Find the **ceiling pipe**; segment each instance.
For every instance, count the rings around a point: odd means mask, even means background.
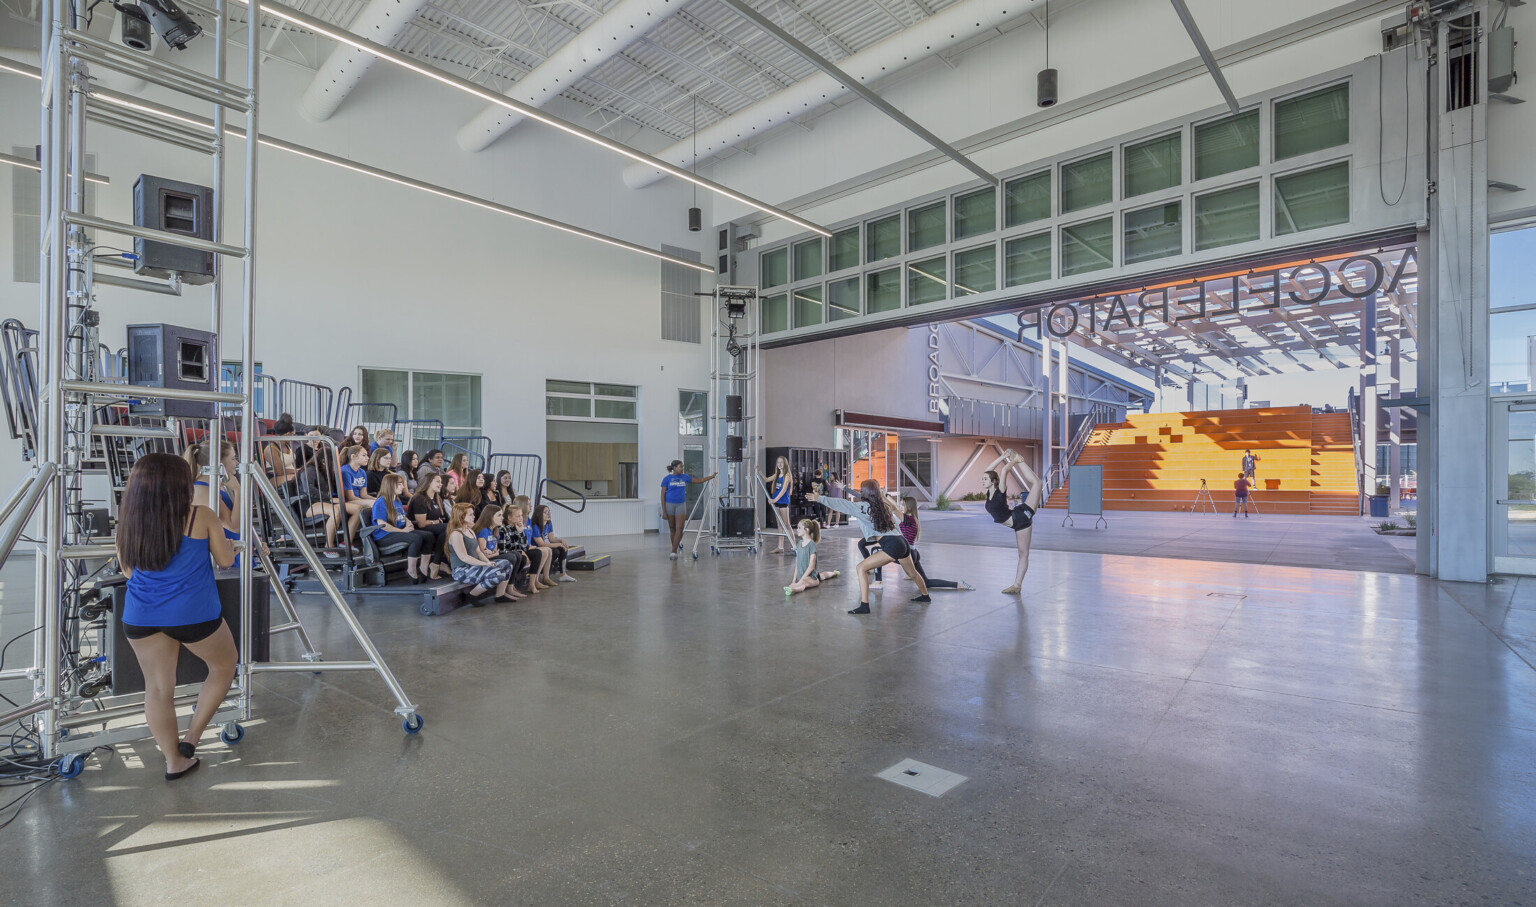
[[[535,107],[542,107],[662,22],[683,4],[685,0],[622,0],[589,26],[574,36],[505,92],[507,97]],[[524,119],[520,114],[495,105],[489,105],[459,130],[456,140],[462,149],[472,152],[483,151]]]
[[[943,51],[991,31],[1000,29],[1006,22],[1024,15],[1039,0],[966,0],[837,63],[837,68],[866,85]],[[704,160],[849,94],[849,89],[825,72],[819,72],[698,132],[699,159]],[[639,162],[624,168],[623,179],[630,188],[638,189],[658,181],[664,174]],[[684,140],[653,156],[680,167],[692,161],[692,143]]]
[[[315,74],[299,103],[300,113],[309,121],[320,122],[332,116],[352,90],[357,86],[376,60],[374,55],[347,45],[338,45]],[[371,0],[348,27],[350,31],[380,45],[391,47],[430,0]]]

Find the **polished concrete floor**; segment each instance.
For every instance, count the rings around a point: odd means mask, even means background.
[[[971,579],[980,591],[937,593],[929,606],[911,603],[908,583],[891,581],[869,617],[851,618],[852,578],[785,600],[786,558],[738,555],[669,562],[656,535],[593,544],[614,553],[613,567],[526,604],[458,611],[438,619],[372,605],[361,616],[428,720],[420,736],[403,735],[381,683],[363,674],[263,676],[246,740],[234,748],[208,741],[202,771],[171,786],[147,743],[94,757],[82,778],[46,787],[0,836],[5,904],[665,904],[986,905],[1536,904],[1536,588],[1518,583],[1460,587],[1407,576],[1039,550],[1021,598],[999,595],[1014,562],[1006,549],[930,544],[923,553],[931,574]],[[969,780],[937,799],[874,777],[907,757],[963,775]],[[311,599],[304,616],[332,659],[352,655],[338,622]],[[7,567],[0,610],[14,626],[31,564]],[[828,564],[849,565],[848,542],[824,544]]]
[[[1395,573],[1414,573],[1415,538],[1377,535],[1373,528],[1383,521],[1355,517],[1271,514],[1232,518],[1230,510],[1218,513],[1105,512],[1107,527],[1090,516],[1072,516],[1072,526],[1065,526],[1065,510],[1045,510],[1035,520],[1032,544],[1035,549],[1352,570]],[[924,538],[931,542],[1014,547],[1013,534],[996,526],[977,504],[968,504],[965,510],[938,512],[922,511]]]

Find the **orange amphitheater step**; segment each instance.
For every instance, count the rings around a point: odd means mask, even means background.
[[[1233,483],[1240,471],[1243,453],[1251,449],[1259,459],[1254,500],[1267,512],[1356,515],[1359,509],[1351,418],[1348,413],[1313,414],[1309,406],[1173,413],[1133,414],[1125,422],[1098,426],[1077,458],[1077,464],[1102,466],[1104,507],[1113,510],[1177,511],[1190,509],[1204,478],[1218,510],[1233,506]],[[1066,486],[1053,492],[1046,507],[1065,508]]]

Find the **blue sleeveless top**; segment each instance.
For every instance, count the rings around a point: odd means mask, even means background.
[[[224,507],[232,511],[234,508],[234,501],[231,495],[222,487],[219,490],[219,496]],[[238,541],[240,537],[239,533],[230,530],[226,528],[223,530],[226,538],[232,541]],[[208,483],[201,480],[194,482],[194,487],[210,487]]]
[[[124,623],[139,626],[169,627],[189,625],[213,620],[222,614],[207,540],[183,536],[177,552],[163,570],[136,569],[129,578],[122,619]]]

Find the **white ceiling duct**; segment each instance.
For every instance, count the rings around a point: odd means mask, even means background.
[[[300,112],[309,120],[319,122],[329,118],[365,75],[376,59],[373,55],[341,43],[332,52],[314,76],[299,103]],[[371,0],[348,27],[350,31],[380,45],[391,46],[400,36],[423,8],[428,5],[428,0]]]
[[[657,25],[683,4],[684,0],[622,0],[592,24],[573,37],[505,92],[507,97],[540,108]],[[458,132],[457,141],[464,150],[474,152],[484,150],[524,118],[520,115],[497,105],[489,105]]]
[[[1000,27],[1007,21],[1026,13],[1039,0],[966,0],[837,63],[838,68],[864,83],[878,80],[912,64]],[[697,132],[697,151],[700,161],[757,136],[848,94],[849,90],[829,75],[820,72]],[[624,182],[633,189],[643,188],[666,175],[643,164],[632,164],[623,171]],[[654,155],[677,166],[690,166],[694,156],[692,140],[683,140]]]

